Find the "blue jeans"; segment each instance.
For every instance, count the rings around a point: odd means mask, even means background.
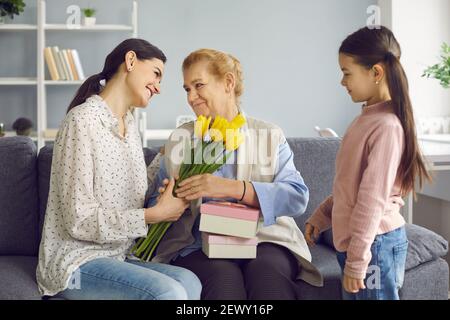
[[[111,258],[98,258],[84,264],[74,272],[69,283],[69,288],[57,294],[56,297],[73,300],[88,300],[92,299],[99,300],[105,299],[110,300],[187,300],[200,300],[201,286],[200,281],[195,274],[188,270],[183,268],[165,264],[129,260],[121,261]]]
[[[399,291],[403,284],[407,252],[408,242],[406,235],[405,228],[402,227],[381,235],[377,235],[371,247],[371,252],[372,256],[364,282],[366,289],[362,290],[355,294],[346,292],[342,287],[343,300],[399,300]],[[344,269],[347,256],[345,252],[337,252],[337,258],[342,270]]]

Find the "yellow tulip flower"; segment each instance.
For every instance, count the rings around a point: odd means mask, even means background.
[[[235,150],[241,145],[244,140],[244,135],[236,129],[237,130],[230,131],[232,130],[228,130],[228,134],[226,138],[225,146],[226,150],[230,151],[234,151]]]
[[[244,116],[240,113],[230,122],[232,123],[230,123],[233,128],[237,129],[243,126],[246,122],[246,120]]]

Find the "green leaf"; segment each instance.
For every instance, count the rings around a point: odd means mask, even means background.
[[[445,88],[449,88],[450,84],[449,75],[450,77],[450,46],[444,42],[441,46],[441,51],[440,59],[441,59],[440,63],[431,66],[425,69],[422,77],[433,78],[439,80],[440,84]]]

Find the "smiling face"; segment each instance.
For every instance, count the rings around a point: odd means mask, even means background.
[[[356,62],[353,57],[345,54],[339,53],[339,64],[343,73],[343,77],[341,81],[342,86],[344,86],[354,102],[365,102],[371,100],[374,95],[377,91],[377,87],[376,83],[377,79],[372,69],[368,69],[361,65]]]
[[[134,59],[133,63],[130,67],[132,68],[131,72],[128,72],[126,79],[126,83],[130,92],[130,96],[133,97],[132,101],[132,105],[138,107],[143,107],[147,106],[152,96],[160,93],[160,84],[164,69],[164,63],[158,59],[154,58],[149,60],[144,60]]]
[[[193,64],[183,72],[184,79],[184,83],[183,87],[187,94],[187,100],[197,117],[201,115],[207,117],[211,116],[213,118],[218,115],[224,117],[226,117],[228,110],[230,95],[225,79],[221,80],[210,73],[208,67],[208,62],[204,61],[200,61]]]

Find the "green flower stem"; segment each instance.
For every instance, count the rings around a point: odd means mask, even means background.
[[[159,243],[172,223],[168,222],[160,222],[162,223],[155,224],[150,227],[147,237],[140,239],[136,245],[133,248],[132,252],[143,261],[150,261],[151,258]],[[223,151],[223,148],[221,151],[222,155],[214,163],[210,164],[203,163],[199,164],[192,163],[188,164],[183,163],[180,168],[179,174],[179,178],[175,183],[173,191],[173,195],[176,196],[175,191],[177,189],[180,182],[192,176],[207,173],[213,173],[223,165],[228,159],[232,152]],[[211,142],[202,142],[202,149],[198,148],[194,150],[194,161],[200,156],[199,152],[203,152],[206,146],[210,144]],[[221,142],[212,142],[217,144],[221,144],[224,142],[220,141]],[[217,163],[218,160],[223,160],[219,163]],[[212,151],[215,152],[215,147]]]
[[[169,222],[165,222],[163,223],[162,224],[162,230],[160,230],[158,237],[155,242],[146,260],[148,262],[153,254],[157,246],[164,235],[169,227],[171,226],[171,223]]]
[[[139,257],[143,260],[147,256],[151,249],[159,233],[162,223],[159,223],[154,225],[154,229],[151,236],[147,237],[148,241],[146,242],[145,246],[143,246],[141,253],[143,252],[143,254]]]
[[[145,249],[148,245],[152,238],[154,234],[157,229],[157,224],[155,224],[150,227],[150,228],[147,236],[144,241],[137,250],[136,253],[136,255],[140,255]]]
[[[136,243],[131,250],[132,253],[134,253],[139,246],[144,242],[146,237],[141,237]]]

